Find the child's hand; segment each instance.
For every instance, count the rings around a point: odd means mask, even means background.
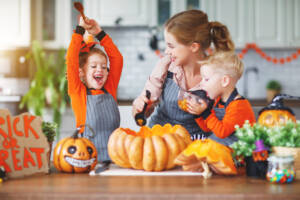
[[[95,36],[102,31],[102,30],[98,23],[93,19],[89,19],[87,18],[86,22],[87,26],[86,31],[87,29],[88,33],[93,35],[94,36]]]
[[[88,33],[93,35],[94,36],[95,36],[102,31],[102,30],[98,23],[93,19],[86,18],[85,22],[81,16],[80,19],[79,25],[85,28],[88,32]]]
[[[196,102],[196,101],[192,99],[188,99],[187,102],[187,111],[191,114],[195,115],[199,115],[204,111],[206,110],[207,106],[208,106],[204,100],[200,99],[199,102]]]

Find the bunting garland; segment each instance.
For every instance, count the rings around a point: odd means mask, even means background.
[[[278,58],[274,57],[272,57],[268,55],[264,52],[254,43],[250,43],[246,44],[245,48],[243,48],[240,54],[237,55],[242,59],[243,59],[245,54],[247,53],[249,49],[252,49],[264,59],[268,61],[268,62],[272,62],[275,64],[283,64],[288,63],[299,58],[300,56],[300,49],[296,49],[298,50],[296,52],[291,54],[290,56]]]

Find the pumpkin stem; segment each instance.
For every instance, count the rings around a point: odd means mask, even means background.
[[[88,127],[90,130],[92,134],[93,135],[87,137],[93,138],[95,135],[95,133],[92,127],[87,124],[82,124],[84,125],[80,125],[80,126],[76,128],[76,130],[73,135],[72,137],[76,139],[77,137],[78,139],[78,135],[81,134],[80,131],[82,127]]]
[[[75,139],[77,139],[79,134],[80,127],[76,129],[76,130],[71,137]]]

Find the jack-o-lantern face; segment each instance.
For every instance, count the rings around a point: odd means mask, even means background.
[[[87,172],[93,169],[95,166],[97,162],[97,151],[95,147],[91,141],[85,138],[74,138],[70,137],[72,138],[65,138],[59,141],[54,150],[54,164],[56,168],[60,171],[67,172]]]
[[[267,160],[268,156],[268,151],[266,150],[261,150],[263,151],[255,152],[252,153],[253,159],[255,162],[259,161],[263,161]]]
[[[273,109],[275,110],[266,110],[262,112],[259,116],[258,121],[259,124],[269,127],[280,126],[278,125],[283,125],[289,120],[296,122],[296,120],[295,116],[288,111],[286,110],[279,110]]]

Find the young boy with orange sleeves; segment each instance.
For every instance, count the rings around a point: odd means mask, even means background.
[[[117,103],[117,90],[123,66],[123,57],[112,40],[101,28],[95,20],[86,18],[85,22],[81,16],[80,22],[73,34],[68,50],[66,59],[67,65],[68,93],[71,99],[72,108],[75,115],[77,128],[79,128],[84,137],[89,137],[96,147],[98,154],[98,161],[110,161],[107,151],[107,144],[109,136],[114,130],[120,126],[120,115]],[[97,38],[98,42],[91,42],[86,44],[83,39],[85,31]],[[104,47],[106,54],[100,49],[95,47],[96,43]],[[110,66],[108,67],[108,60]]]
[[[205,101],[200,100],[201,102],[200,107],[198,103],[187,102],[188,110],[191,114],[200,115],[196,119],[197,124],[206,132],[212,132],[212,134],[208,137],[220,143],[228,146],[237,140],[237,138],[234,134],[236,125],[242,126],[247,119],[251,124],[255,122],[255,116],[252,108],[248,100],[241,96],[236,89],[236,84],[243,72],[243,64],[237,55],[232,51],[221,51],[216,53],[205,61],[201,61],[201,68],[200,70],[202,78],[200,85],[201,89],[207,92],[207,96],[211,99],[216,100],[212,108],[207,108]]]

